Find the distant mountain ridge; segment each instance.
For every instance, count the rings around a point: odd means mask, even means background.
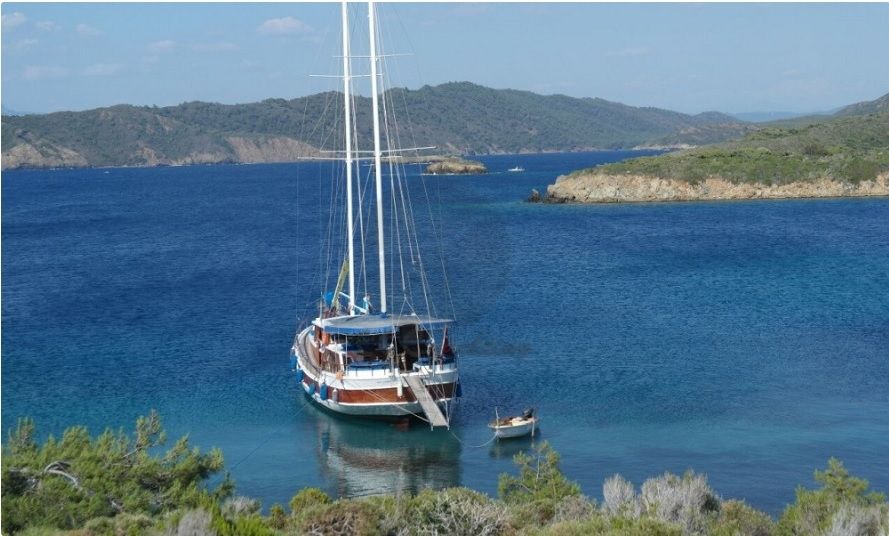
[[[237,162],[283,162],[319,155],[319,151],[337,147],[334,124],[341,119],[341,93],[327,92],[294,99],[269,99],[256,103],[227,105],[195,101],[167,107],[120,105],[78,112],[60,112],[42,115],[2,116],[2,168],[46,167],[139,166]],[[718,111],[692,115],[657,108],[635,107],[596,98],[577,98],[560,95],[541,95],[526,91],[493,89],[466,82],[457,82],[411,90],[398,87],[387,92],[384,100],[411,128],[402,127],[398,133],[402,145],[434,145],[441,151],[462,154],[514,153],[628,148],[649,145],[712,143],[738,137],[757,128]],[[370,146],[370,98],[356,97],[356,113],[360,146]]]
[[[863,115],[882,112],[889,110],[889,92],[881,97],[870,101],[865,101],[853,104],[842,108],[833,115],[840,117],[856,115]]]
[[[731,115],[738,120],[746,122],[752,122],[756,123],[763,122],[776,121],[813,115],[812,112],[807,113],[783,111],[755,111],[751,112],[746,112],[732,113]]]
[[[320,151],[340,147],[335,127],[342,113],[341,93],[327,92],[293,99],[269,99],[255,103],[228,105],[194,101],[167,107],[120,105],[78,112],[60,112],[42,115],[2,116],[2,168],[41,167],[147,166],[210,163],[283,162],[322,155]],[[737,139],[765,127],[781,126],[798,128],[833,117],[856,116],[889,109],[889,95],[842,108],[832,116],[810,116],[758,124],[742,122],[727,114],[712,112],[690,115],[652,107],[634,107],[597,98],[577,98],[560,95],[541,95],[526,91],[488,88],[467,82],[454,82],[412,90],[398,87],[385,93],[385,103],[404,121],[397,130],[392,124],[390,134],[399,138],[401,146],[434,145],[441,152],[461,154],[485,154],[704,145]],[[369,98],[355,97],[359,146],[370,147],[371,106]]]

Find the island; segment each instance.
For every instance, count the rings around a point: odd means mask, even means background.
[[[432,162],[426,167],[425,173],[434,175],[445,174],[461,174],[474,175],[487,173],[487,167],[482,163],[477,161],[467,160],[456,157],[448,157]]]
[[[740,140],[704,146],[653,157],[638,158],[576,171],[560,177],[548,187],[545,195],[532,196],[528,199],[551,203],[601,203],[792,198],[811,198],[889,195],[889,111],[883,106],[875,106],[871,114],[835,117],[799,126],[773,126],[748,134]],[[887,95],[876,102],[889,99]]]

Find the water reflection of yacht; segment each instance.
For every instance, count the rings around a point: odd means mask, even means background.
[[[316,450],[322,472],[336,496],[347,497],[388,493],[417,492],[426,488],[440,489],[460,485],[460,463],[461,445],[457,439],[444,437],[441,433],[434,433],[424,427],[399,429],[396,425],[382,426],[378,423],[345,418],[325,418],[319,414],[317,419]]]

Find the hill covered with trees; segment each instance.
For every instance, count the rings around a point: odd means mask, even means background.
[[[889,95],[868,103],[860,103],[843,109],[829,119],[800,126],[768,127],[748,134],[741,139],[651,157],[639,158],[577,171],[558,179],[548,190],[547,199],[554,202],[615,202],[794,197],[817,197],[889,195],[889,112]]]
[[[711,176],[718,176],[733,182],[779,184],[823,178],[831,178],[855,183],[876,177],[878,173],[889,170],[889,110],[884,112],[860,116],[849,116],[809,125],[800,129],[768,128],[754,132],[739,140],[671,153],[660,156],[634,159],[597,168],[599,172],[619,174],[639,174],[696,182]]]
[[[291,161],[340,147],[336,128],[342,120],[341,93],[329,92],[289,100],[271,99],[256,103],[229,105],[193,101],[168,108],[121,105],[84,111],[2,117],[3,169],[23,167],[132,166],[167,164]],[[492,89],[462,81],[414,90],[398,88],[386,92],[384,101],[401,123],[389,125],[390,135],[397,136],[402,146],[436,146],[440,152],[459,154],[483,154],[629,148],[641,145],[696,144],[732,139],[757,128],[715,111],[692,115],[655,108],[639,108],[595,98],[576,98],[559,95],[544,96],[525,91]],[[356,97],[355,111],[360,146],[370,147],[371,107],[369,98]]]

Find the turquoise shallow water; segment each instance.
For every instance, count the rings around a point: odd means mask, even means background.
[[[540,189],[561,172],[627,156],[621,153],[485,157],[493,172],[523,165],[527,173],[495,173],[485,177],[429,177],[426,181],[444,220],[444,249],[454,298],[464,394],[452,434],[331,418],[304,404],[288,371],[288,350],[296,325],[306,317],[318,252],[310,245],[319,228],[319,164],[7,172],[2,183],[2,411],[4,434],[21,414],[35,416],[43,433],[57,433],[69,424],[128,426],[151,407],[160,410],[172,437],[188,432],[196,445],[221,447],[241,493],[284,503],[298,487],[315,484],[342,496],[432,486],[465,485],[495,494],[497,474],[511,469],[510,457],[528,441],[475,448],[489,439],[485,424],[498,404],[505,412],[536,404],[542,416],[542,435],[563,455],[563,468],[590,496],[599,496],[603,479],[617,471],[637,483],[664,470],[706,472],[717,491],[775,513],[833,455],[882,491],[889,488],[889,199],[814,200],[606,206],[546,206],[521,203],[532,187]]]

